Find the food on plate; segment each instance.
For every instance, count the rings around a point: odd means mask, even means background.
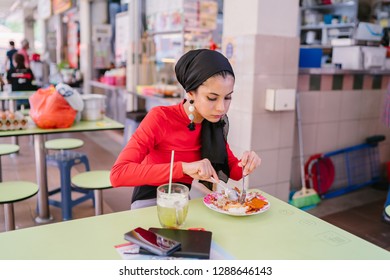
[[[205,197],[204,201],[206,204],[210,204],[225,212],[233,214],[241,215],[252,214],[258,212],[269,204],[265,197],[263,197],[260,193],[254,192],[249,192],[246,198],[244,203],[242,204],[237,201],[232,201],[228,199],[225,195],[218,193],[212,193]]]
[[[268,204],[267,202],[256,197],[255,197],[250,201],[245,203],[251,208],[254,209],[260,209],[264,207],[264,206]]]

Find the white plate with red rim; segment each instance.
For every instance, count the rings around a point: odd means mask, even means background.
[[[268,203],[263,207],[259,209],[253,210],[248,212],[249,207],[242,205],[237,205],[230,207],[224,207],[228,210],[223,209],[223,205],[225,205],[228,200],[224,194],[216,192],[208,193],[203,199],[203,204],[210,209],[219,213],[225,214],[233,216],[249,216],[258,214],[262,213],[266,211],[270,208],[270,202],[256,190],[250,190],[247,194],[246,201],[251,201],[255,197]]]

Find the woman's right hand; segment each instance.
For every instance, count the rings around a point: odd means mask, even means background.
[[[217,181],[219,181],[219,179],[216,173],[216,172],[212,166],[210,161],[207,159],[202,159],[202,160],[194,162],[188,163],[184,162],[182,163],[183,173],[184,173],[195,179],[201,180],[210,181],[210,177],[212,177]]]

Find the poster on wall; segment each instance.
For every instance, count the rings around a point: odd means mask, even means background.
[[[127,57],[127,52],[130,40],[132,36],[132,28],[128,28],[130,20],[129,17],[130,12],[117,13],[116,17],[115,34],[116,34],[115,39],[115,65],[118,67],[126,63]],[[129,10],[130,8],[132,6],[129,6]]]
[[[107,24],[97,24],[92,27],[93,52],[93,67],[96,69],[106,69],[110,67],[110,42],[112,34],[111,29],[111,25]]]
[[[75,11],[67,14],[69,20],[67,24],[68,29],[67,36],[68,52],[67,54],[69,67],[72,68],[76,69],[78,68],[79,60],[79,25]]]
[[[222,52],[229,60],[229,61],[233,67],[234,68],[236,64],[236,55],[237,57],[236,49],[237,45],[235,39],[232,37],[230,37],[226,36],[222,38]]]
[[[67,10],[72,7],[72,0],[52,0],[53,14],[59,14],[66,11]]]

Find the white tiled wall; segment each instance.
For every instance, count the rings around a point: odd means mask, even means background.
[[[298,30],[296,24],[292,24],[298,22],[299,10],[299,0],[259,0],[258,7],[258,13],[262,16],[259,16],[258,21],[258,34],[263,34],[265,35],[270,34],[279,36],[284,37],[296,37],[298,34]]]
[[[252,143],[251,148],[255,150],[259,150],[278,149],[279,145],[280,135],[281,113],[273,113],[271,112],[267,114],[253,114],[252,135]]]
[[[224,0],[224,18],[228,18],[229,20],[224,21],[223,32],[225,36],[234,36],[243,34],[251,34],[274,35],[282,37],[294,37],[298,36],[298,29],[297,27],[299,11],[299,0],[246,0],[242,1],[232,0]]]
[[[232,96],[232,100],[230,110],[232,110],[244,112],[248,112],[252,113],[252,108],[253,100],[255,97],[253,94],[254,91],[258,92],[254,88],[254,76],[249,74],[239,74],[235,72],[235,75],[240,77],[235,82],[234,92]]]
[[[347,147],[351,145],[352,141],[360,141],[359,138],[359,131],[360,121],[357,119],[353,120],[347,121],[340,121],[339,124],[339,129],[338,133],[337,138],[334,139],[337,141],[331,141],[338,145],[336,147],[342,148]],[[335,149],[334,147],[333,150]]]
[[[354,120],[359,118],[361,106],[359,105],[363,102],[362,97],[362,92],[360,91],[353,91],[355,92],[347,91],[342,91],[340,92],[336,92],[340,97],[341,112],[340,113],[340,120]]]
[[[339,92],[335,91],[331,91],[327,92],[325,91],[321,91],[321,93],[318,97],[319,97],[319,104],[318,119],[321,123],[325,122],[338,121],[340,118],[341,107],[340,96]]]
[[[258,9],[259,1],[257,0],[245,0],[245,4],[241,1],[233,0],[224,0],[224,11],[223,9],[224,19],[230,19],[228,20],[224,20],[223,28],[223,32],[224,36],[235,36],[245,34],[257,34]]]
[[[284,50],[285,52],[284,43],[284,39],[283,37],[267,35],[256,35],[255,45],[256,49],[254,61],[256,61],[255,68],[255,74],[260,75],[280,75],[284,74]]]
[[[379,90],[366,90],[362,92],[362,98],[360,104],[360,113],[359,117],[363,119],[368,118],[379,118],[381,110],[380,110],[382,102],[383,91]]]
[[[230,109],[228,114],[229,118],[229,133],[228,135],[229,145],[237,147],[241,147],[241,150],[245,151],[250,149],[251,143],[252,118],[252,114],[232,109]]]
[[[293,140],[295,127],[294,128],[295,122],[295,112],[291,111],[286,111],[288,112],[281,112],[280,121],[280,126],[279,128],[280,130],[279,147],[282,148],[292,147]]]
[[[274,184],[277,182],[278,166],[278,158],[279,152],[278,148],[273,150],[267,150],[257,151],[261,157],[262,161],[261,168],[256,169],[256,172],[248,176],[248,180],[251,186],[261,186]]]

